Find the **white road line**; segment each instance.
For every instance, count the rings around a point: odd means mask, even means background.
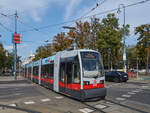
[[[128,92],[128,94],[133,95],[137,93],[132,92]]]
[[[142,86],[142,88],[148,88],[148,86]]]
[[[110,102],[106,102],[106,104],[108,104],[112,105],[114,104]]]
[[[54,98],[58,99],[63,99],[65,97],[60,96],[58,96]]]
[[[94,111],[94,110],[87,108],[83,108],[85,109],[80,109],[78,110],[84,113],[90,113]]]
[[[48,98],[44,99],[41,99],[42,102],[46,102],[51,100]]]
[[[121,98],[119,97],[115,99],[121,101],[125,100],[125,98]]]
[[[135,93],[137,93],[141,91],[135,90],[131,91]]]
[[[97,104],[96,106],[95,104],[95,107],[100,109],[104,109],[106,106],[101,104]]]
[[[32,101],[27,101],[29,102],[24,102],[24,104],[34,104],[36,102]]]
[[[122,95],[122,97],[127,97],[128,98],[132,96],[130,95]]]
[[[144,90],[141,89],[135,89],[140,92]]]
[[[111,88],[109,86],[105,86],[105,88]]]
[[[9,106],[16,107],[18,105],[14,104],[9,104]]]

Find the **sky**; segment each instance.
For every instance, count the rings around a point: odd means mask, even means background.
[[[75,26],[74,22],[72,23],[58,24],[65,22],[79,18],[86,14],[86,16],[92,16],[89,18],[83,19],[80,21],[90,21],[90,19],[93,15],[109,10],[116,8],[121,8],[124,6],[119,4],[122,4],[127,5],[135,3],[142,1],[146,1],[144,0],[0,0],[0,35],[3,35],[0,37],[0,41],[8,51],[12,51],[13,45],[11,39],[12,41],[12,33],[14,33],[15,29],[15,22],[14,15],[17,10],[18,15],[17,28],[17,33],[21,34],[21,40],[22,40],[21,44],[17,44],[17,55],[22,56],[22,60],[28,57],[31,51],[34,53],[38,46],[44,45],[46,44],[45,40],[49,40],[50,44],[53,40],[54,36],[58,33],[63,32],[68,32],[61,27],[64,26]],[[150,1],[148,1],[148,2],[134,6],[126,8],[126,12],[125,16],[126,16],[125,22],[130,25],[130,36],[127,37],[126,42],[127,45],[136,45],[137,41],[137,36],[134,35],[134,28],[142,24],[149,24],[150,22],[150,17],[149,13],[150,9]],[[122,8],[120,14],[118,14],[116,10],[111,13],[115,13],[116,17],[119,18],[119,23],[121,27],[123,24],[123,10]],[[105,17],[109,13],[104,13],[106,14],[101,14],[94,16],[96,17],[100,19],[100,20]],[[96,7],[96,3],[102,3],[101,5],[91,12],[90,12],[92,8]]]

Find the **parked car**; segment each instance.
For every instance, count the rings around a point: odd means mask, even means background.
[[[105,80],[107,81],[120,82],[127,82],[128,78],[128,74],[124,72],[120,71],[108,71],[110,72],[105,72]]]

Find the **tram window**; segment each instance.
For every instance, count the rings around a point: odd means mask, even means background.
[[[53,78],[54,72],[54,64],[49,64],[49,68],[48,66],[49,70],[49,74],[48,74],[50,78]]]
[[[36,76],[38,76],[39,67],[38,66],[34,66],[36,67],[33,67],[33,74]]]
[[[60,66],[60,80],[63,84],[65,81],[65,63],[61,63]]]
[[[27,68],[25,68],[25,75],[27,75]]]
[[[46,65],[42,65],[41,70],[41,76],[45,78],[46,78]]]
[[[80,83],[80,75],[79,64],[78,63],[74,63],[74,71],[73,76],[74,74],[73,79],[73,83]]]
[[[66,71],[67,81],[68,85],[70,83],[72,83],[72,62],[68,62],[67,65]]]
[[[31,67],[29,67],[28,70],[28,74],[31,74]]]
[[[75,60],[73,66],[73,71],[72,82],[75,83],[80,83],[80,69],[78,57],[76,55]]]

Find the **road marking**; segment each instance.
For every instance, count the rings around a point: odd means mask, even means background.
[[[9,106],[16,107],[18,105],[14,104],[9,104]]]
[[[105,88],[111,88],[109,86],[105,86]]]
[[[48,98],[44,99],[41,99],[42,102],[46,102],[51,100]]]
[[[24,102],[24,104],[34,104],[36,102],[32,101],[27,101],[29,102]]]
[[[142,86],[142,88],[148,88],[148,86]]]
[[[95,107],[100,109],[104,109],[106,106],[101,104],[97,104],[96,106],[95,104]]]
[[[121,98],[119,97],[115,99],[121,101],[125,100],[125,98]]]
[[[128,98],[132,96],[130,95],[122,95],[122,97],[127,97]]]
[[[83,108],[85,109],[80,109],[78,110],[84,113],[90,113],[94,111],[94,110],[87,108]]]
[[[135,89],[140,92],[144,90],[141,89]]]
[[[129,94],[133,95],[137,93],[132,92],[128,92],[128,94]]]
[[[113,104],[113,103],[107,101],[106,104],[114,105]]]
[[[141,91],[135,90],[131,92],[136,93],[140,92]]]
[[[60,96],[58,96],[54,98],[58,99],[63,99],[65,97]]]

